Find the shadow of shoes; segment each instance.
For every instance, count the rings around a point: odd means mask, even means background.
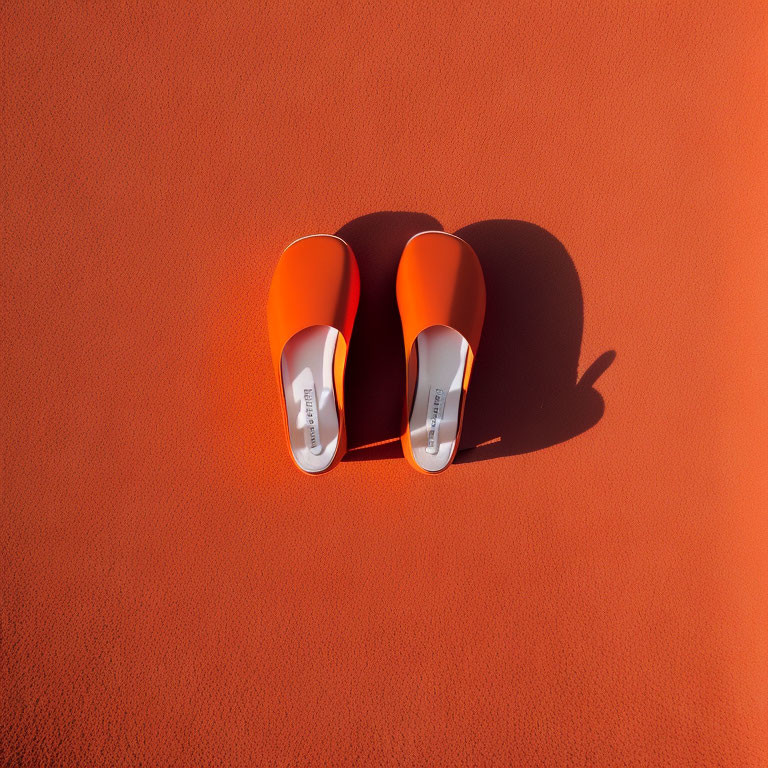
[[[345,401],[348,447],[347,460],[396,457],[402,456],[399,440],[405,385],[405,365],[401,328],[395,293],[395,282],[400,256],[406,243],[413,235],[426,230],[442,229],[440,223],[429,215],[412,212],[378,212],[359,217],[344,225],[336,234],[347,242],[355,254],[359,266],[361,281],[360,303],[349,350],[345,380]],[[364,453],[355,450],[366,446]]]
[[[491,220],[474,223],[455,232],[473,247],[483,267],[487,291],[486,319],[469,389],[457,464],[535,451],[569,440],[594,426],[604,414],[604,399],[593,386],[615,358],[615,351],[604,352],[578,380],[584,317],[581,284],[574,263],[562,243],[541,227],[521,220]],[[345,384],[345,400],[349,450],[345,461],[370,460],[402,457],[399,438],[405,387],[405,368],[401,329],[395,294],[395,281],[399,259],[407,240],[418,232],[443,229],[437,220],[424,213],[383,211],[353,219],[336,233],[350,244],[358,260],[361,277],[361,300],[349,353]]]
[[[457,463],[469,462],[539,450],[571,439],[594,426],[604,414],[604,401],[593,385],[616,357],[612,350],[601,355],[579,381],[578,368],[582,340],[584,316],[581,286],[576,268],[563,244],[547,231],[531,223],[517,220],[488,220],[469,225],[455,233],[471,244],[483,267],[487,289],[487,309],[483,333],[470,384]]]

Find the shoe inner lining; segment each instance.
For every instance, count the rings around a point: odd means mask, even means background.
[[[285,400],[291,450],[298,465],[307,472],[321,472],[330,465],[336,453],[339,437],[339,426],[333,374],[335,350],[338,338],[338,331],[328,326],[313,326],[302,330],[290,339],[283,350],[281,364],[283,391]]]
[[[430,473],[444,469],[451,460],[458,432],[462,390],[468,352],[468,343],[464,337],[453,329],[443,326],[433,326],[421,332],[416,339],[418,362],[418,372],[416,388],[409,423],[410,437],[414,458],[420,467]]]

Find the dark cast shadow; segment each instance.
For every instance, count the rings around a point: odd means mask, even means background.
[[[353,219],[335,233],[347,242],[355,254],[360,269],[361,291],[359,307],[349,348],[344,388],[348,449],[345,460],[373,459],[402,457],[399,438],[405,388],[405,363],[401,328],[395,293],[395,280],[400,256],[406,243],[413,235],[426,230],[442,230],[441,224],[430,215],[414,212],[386,212],[370,214]]]
[[[535,451],[570,439],[594,426],[604,414],[604,401],[593,385],[615,359],[615,351],[605,352],[578,378],[584,316],[581,286],[576,268],[566,249],[551,233],[529,222],[514,220],[491,220],[473,223],[455,233],[472,245],[483,267],[487,290],[486,318],[469,389],[457,464]],[[437,220],[423,213],[378,212],[354,219],[335,233],[348,242],[357,256],[361,277],[361,299],[348,357],[345,397],[349,451],[344,461],[368,460],[402,457],[399,436],[404,394],[405,370],[400,322],[395,299],[395,278],[400,255],[407,240],[419,231],[443,229]]]
[[[455,457],[458,463],[531,452],[569,440],[594,426],[604,414],[604,401],[593,385],[615,359],[615,351],[606,351],[578,378],[578,371],[583,332],[584,312],[581,285],[576,268],[562,242],[536,224],[517,220],[489,220],[472,224],[455,232],[473,247],[483,267],[487,292],[486,318],[468,393],[459,454]]]

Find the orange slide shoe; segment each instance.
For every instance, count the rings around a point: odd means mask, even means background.
[[[360,284],[358,265],[351,249],[346,242],[333,235],[313,235],[295,240],[283,251],[272,280],[267,306],[270,345],[279,387],[287,440],[294,462],[304,473],[317,474],[329,471],[340,461],[346,450],[343,385],[348,349],[359,300]]]
[[[460,238],[443,231],[417,233],[405,246],[398,269],[396,288],[406,355],[406,396],[401,436],[404,456],[417,470],[431,474],[443,472],[454,459],[458,447],[467,390],[484,320],[486,299],[485,283],[479,260],[470,245]]]

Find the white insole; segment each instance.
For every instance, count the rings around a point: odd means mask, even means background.
[[[339,437],[339,427],[333,375],[334,360],[338,331],[328,326],[313,326],[300,331],[289,340],[283,351],[281,363],[283,388],[285,397],[291,449],[298,465],[307,472],[320,472],[330,465],[335,455]]]
[[[442,326],[433,326],[420,333],[416,341],[418,357],[418,378],[409,424],[411,443],[414,457],[419,466],[427,471],[434,472],[443,469],[451,459],[457,436],[463,381],[469,344],[460,333],[450,328]]]

